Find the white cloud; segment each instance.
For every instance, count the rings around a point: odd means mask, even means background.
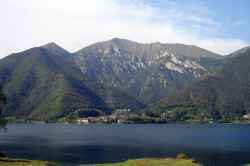
[[[244,47],[249,46],[249,44],[241,40],[237,39],[226,39],[214,38],[212,39],[206,39],[198,41],[196,41],[197,45],[198,45],[209,50],[220,53],[224,55],[231,53],[236,50]]]
[[[5,56],[12,52],[20,51],[32,47],[41,45],[53,41],[71,51],[74,51],[94,42],[105,40],[115,37],[119,37],[142,42],[153,42],[157,41],[167,43],[179,43],[194,44],[218,53],[226,54],[239,48],[246,46],[248,43],[238,39],[209,38],[207,33],[211,33],[217,30],[219,23],[210,16],[208,10],[197,10],[197,12],[183,11],[179,10],[173,5],[166,10],[161,9],[147,4],[140,0],[48,0],[6,0],[0,2],[0,15],[1,25],[0,34],[0,57]]]

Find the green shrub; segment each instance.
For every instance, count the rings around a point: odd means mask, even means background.
[[[188,159],[188,158],[187,154],[183,153],[179,153],[178,155],[177,153],[176,159]]]

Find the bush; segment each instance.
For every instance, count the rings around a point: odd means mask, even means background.
[[[179,153],[178,155],[177,153],[176,159],[188,159],[188,158],[187,154],[183,153]]]

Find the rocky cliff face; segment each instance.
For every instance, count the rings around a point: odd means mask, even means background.
[[[156,101],[172,92],[176,91],[185,86],[194,80],[201,78],[212,73],[214,69],[218,67],[221,63],[221,56],[203,49],[194,46],[179,44],[164,44],[158,43],[146,44],[142,44],[123,39],[116,38],[111,40],[94,44],[80,50],[74,54],[76,64],[78,64],[83,74],[88,76],[93,83],[101,85],[105,89],[118,89],[122,91],[136,99],[140,102],[147,105],[148,103]]]
[[[235,120],[241,120],[245,115],[250,113],[250,63],[249,65],[250,57],[250,48],[248,47],[237,51],[226,57],[225,61],[221,69],[212,76],[209,76],[201,80],[199,80],[183,90],[183,91],[161,101],[155,108],[155,110],[162,111],[167,111],[181,108],[183,112],[191,107],[194,114],[207,119],[220,120],[227,121],[231,122]]]

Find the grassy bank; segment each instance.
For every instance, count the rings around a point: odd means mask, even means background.
[[[119,163],[105,164],[100,164],[96,166],[201,166],[193,160],[187,159],[176,159],[166,158],[164,159],[142,159],[130,160],[123,162]]]
[[[2,158],[1,158],[0,159],[0,166],[56,166],[56,164],[51,162],[44,161],[34,160],[16,159]]]
[[[119,163],[103,164],[98,164],[95,166],[201,166],[193,160],[187,159],[177,159],[167,158],[165,159],[142,159],[130,160],[123,162]],[[35,160],[15,159],[4,158],[0,158],[0,166],[56,166],[57,164],[51,162]]]

